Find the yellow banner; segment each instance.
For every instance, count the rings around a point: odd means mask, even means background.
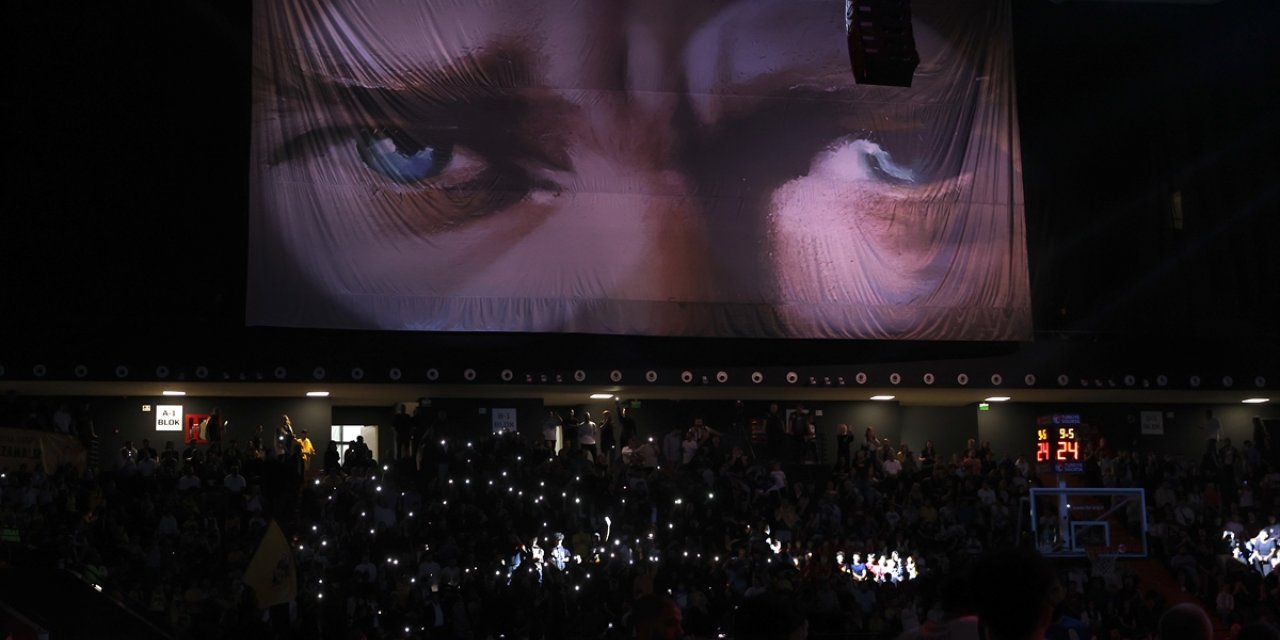
[[[78,439],[69,435],[30,430],[0,428],[0,469],[15,471],[25,464],[30,471],[41,467],[46,474],[53,474],[63,464],[71,464],[83,471],[86,464],[86,452]]]
[[[289,543],[276,521],[272,520],[259,546],[243,576],[243,582],[253,590],[259,608],[264,609],[279,604],[286,603],[296,598],[297,592],[296,572]]]

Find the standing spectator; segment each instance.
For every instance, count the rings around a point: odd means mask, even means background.
[[[61,434],[70,434],[72,431],[73,418],[67,405],[64,403],[59,405],[53,416],[53,420],[54,431]]]
[[[145,438],[141,440],[140,446],[137,451],[138,459],[147,458],[153,459],[158,459],[158,453],[150,444],[149,440]]]
[[[841,423],[837,425],[836,450],[836,459],[835,463],[837,471],[847,473],[851,464],[851,454],[854,437],[851,433],[848,424]]]
[[[664,462],[673,467],[678,467],[682,461],[683,441],[684,439],[680,428],[674,427],[664,436],[662,449]]]
[[[137,451],[131,440],[126,440],[120,450],[118,463],[122,466],[129,465],[136,463],[137,455]]]
[[[397,460],[410,456],[412,447],[413,423],[412,417],[406,410],[404,404],[399,404],[392,422],[394,437],[394,447],[392,459]]]
[[[161,462],[167,462],[171,460],[175,463],[177,463],[179,459],[179,453],[176,449],[174,441],[166,441],[163,449],[160,454],[159,458]]]
[[[331,439],[325,452],[324,463],[324,472],[329,475],[337,475],[341,473],[341,461],[337,441]]]
[[[590,452],[593,461],[598,458],[600,454],[599,441],[599,426],[592,420],[589,411],[584,411],[583,417],[578,429],[579,433],[579,444],[581,448]]]
[[[769,413],[766,416],[764,421],[766,441],[770,454],[775,457],[780,456],[784,444],[785,428],[784,419],[780,411],[779,405],[775,403],[770,405]]]
[[[615,455],[614,451],[616,446],[614,427],[612,416],[610,410],[603,410],[603,422],[599,425],[600,431],[600,451],[604,458],[606,464],[612,461]]]
[[[311,460],[315,453],[315,449],[309,436],[308,430],[302,429],[297,440],[301,462],[302,471],[304,475],[309,472]]]
[[[798,461],[803,458],[806,434],[808,433],[809,413],[802,404],[798,404],[788,417],[787,426],[787,432],[789,436],[791,452],[788,458],[794,461]]]
[[[558,452],[557,442],[562,426],[562,421],[555,411],[549,411],[546,419],[542,425],[542,435],[544,444],[547,450],[553,453]]]
[[[225,423],[219,408],[214,407],[209,417],[209,423],[206,438],[210,443],[220,442],[224,438]]]
[[[372,452],[366,443],[362,435],[357,435],[356,439],[350,443],[348,451],[347,460],[345,466],[349,474],[354,467],[365,467],[369,465],[373,462]],[[429,450],[434,451],[436,447],[432,446]]]
[[[568,413],[564,418],[562,426],[562,438],[561,447],[575,451],[580,447],[579,436],[579,421],[574,409],[569,409]]]
[[[1205,449],[1205,456],[1207,464],[1213,464],[1215,461],[1222,429],[1220,421],[1214,414],[1213,409],[1205,409],[1205,416],[1204,435],[1206,444]]]
[[[895,455],[886,455],[882,462],[882,469],[886,477],[895,481],[902,470],[902,465]]]
[[[630,442],[632,438],[637,437],[637,427],[634,418],[631,417],[629,407],[616,402],[615,406],[618,411],[618,417],[620,428],[618,442],[624,445]]]
[[[297,435],[294,430],[290,417],[286,414],[281,416],[281,421],[277,428],[275,444],[275,450],[278,457],[286,455],[290,452]]]
[[[681,443],[681,453],[680,460],[681,464],[687,466],[693,461],[698,451],[698,443],[694,431],[690,430],[686,434],[684,439]]]
[[[263,461],[266,457],[264,435],[264,427],[260,424],[256,426],[254,434],[249,438],[247,442],[245,455],[247,460],[256,461]]]
[[[818,447],[818,433],[816,423],[812,414],[808,414],[808,418],[805,422],[805,429],[803,437],[804,449],[804,461],[809,464],[819,464],[820,458]]]

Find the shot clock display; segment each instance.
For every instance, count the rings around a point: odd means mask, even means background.
[[[1078,433],[1081,423],[1079,414],[1055,414],[1041,417],[1037,420],[1037,440],[1036,459],[1037,463],[1051,463],[1056,473],[1082,473],[1084,465],[1081,455]]]

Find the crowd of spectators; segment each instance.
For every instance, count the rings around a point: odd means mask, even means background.
[[[735,611],[745,600],[767,596],[794,602],[812,637],[890,637],[974,611],[959,577],[986,551],[1033,545],[1019,517],[1030,489],[1042,483],[1034,464],[975,442],[944,457],[927,442],[919,450],[840,424],[833,464],[820,466],[802,431],[786,427],[763,443],[721,432],[699,421],[652,438],[640,437],[630,417],[622,410],[601,420],[548,416],[556,435],[466,435],[437,420],[396,441],[395,455],[379,462],[363,443],[351,443],[344,457],[330,441],[319,464],[312,464],[301,434],[284,420],[273,435],[198,445],[131,443],[84,472],[68,465],[49,475],[35,468],[8,469],[0,481],[0,527],[15,533],[5,552],[71,570],[178,637],[421,638],[630,638],[646,597],[668,598],[678,609],[684,633],[697,638],[733,637]],[[1135,486],[1147,489],[1152,556],[1166,561],[1184,590],[1216,613],[1223,628],[1276,618],[1277,578],[1231,559],[1221,538],[1224,529],[1250,535],[1274,521],[1280,499],[1280,476],[1263,447],[1222,442],[1200,460],[1113,449],[1102,438],[1086,448],[1086,477],[1097,486]],[[1058,563],[1057,620],[1079,640],[1150,638],[1169,600],[1120,563],[1119,570],[1096,576],[1086,561]],[[271,520],[288,535],[298,591],[289,603],[260,610],[244,578],[246,568]]]

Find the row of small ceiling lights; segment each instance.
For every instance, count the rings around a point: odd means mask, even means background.
[[[1152,388],[1152,380],[1129,374],[1118,383],[1115,379],[1079,378],[1079,387],[1117,388],[1132,387]],[[683,370],[679,376],[680,383],[729,384],[731,375],[725,370],[699,375],[690,370]],[[807,384],[811,386],[848,386],[845,376],[807,376]],[[525,383],[562,383],[566,381],[564,374],[528,373],[523,376]],[[265,376],[261,373],[232,375],[223,371],[222,380],[265,381]],[[166,380],[176,375],[168,366],[160,365],[154,369],[154,378]],[[213,373],[205,366],[198,366],[193,371],[194,378],[199,381],[209,380]],[[42,364],[32,366],[31,375],[39,380],[49,376],[49,368]],[[116,365],[113,373],[117,379],[130,378],[131,371],[127,364]],[[474,382],[480,377],[476,368],[466,368],[461,373],[463,381]],[[366,376],[364,368],[356,367],[349,370],[350,381],[363,381]],[[794,385],[802,382],[802,376],[795,371],[788,371],[783,378],[787,384]],[[857,372],[851,376],[854,383],[861,386],[870,383],[870,376],[864,372]],[[280,382],[289,378],[287,367],[279,366],[273,370],[272,377]],[[425,373],[426,382],[437,382],[442,377],[439,368],[429,368]],[[86,365],[76,365],[73,370],[74,377],[81,379],[88,378],[90,371]],[[516,382],[517,375],[510,369],[502,369],[498,377],[504,382]],[[397,382],[403,380],[404,374],[400,368],[394,367],[387,371],[387,378]],[[321,381],[328,378],[328,371],[323,367],[315,367],[311,373],[314,380]],[[574,383],[588,382],[586,370],[579,369],[570,374]],[[1167,388],[1171,381],[1167,375],[1156,375],[1154,381],[1155,388]],[[615,369],[607,374],[611,383],[622,383],[625,377],[621,370]],[[754,371],[748,376],[752,384],[764,384],[766,377],[762,371]],[[924,373],[919,381],[928,387],[939,381],[935,373]],[[643,376],[646,383],[659,383],[660,376],[656,370],[647,370]],[[1187,377],[1187,384],[1193,388],[1200,388],[1205,382],[1198,374]],[[966,387],[972,381],[968,373],[960,373],[955,376],[955,384]],[[1072,377],[1065,373],[1057,376],[1056,382],[1061,388],[1072,385]],[[904,383],[904,375],[895,372],[888,375],[888,382],[895,386]],[[1003,375],[996,372],[990,376],[990,386],[1002,386],[1005,382]],[[1231,388],[1237,384],[1233,376],[1226,375],[1219,380],[1223,388]],[[1023,376],[1023,383],[1029,387],[1037,385],[1036,374],[1027,374]],[[1256,388],[1266,388],[1266,378],[1257,375],[1253,381]],[[0,378],[7,374],[4,366],[0,364]],[[186,379],[185,372],[176,373],[178,380]]]
[[[1011,401],[1011,396],[993,396],[985,398],[982,402],[984,406],[988,403],[999,403]],[[618,396],[611,393],[597,393],[588,395],[591,400],[599,400],[618,399]],[[328,391],[315,390],[305,392],[306,397],[321,398],[328,397],[332,394]],[[1240,401],[1244,404],[1260,404],[1269,402],[1269,398],[1248,398]],[[892,401],[896,399],[896,395],[873,395],[869,399],[873,401]],[[178,390],[163,390],[162,396],[187,396],[186,392]]]

